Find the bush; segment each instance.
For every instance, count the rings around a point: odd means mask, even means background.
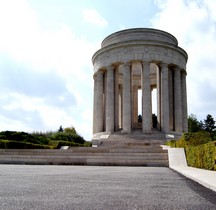
[[[177,141],[175,140],[169,140],[171,141],[167,141],[166,144],[166,145],[174,148],[177,147],[176,144]]]
[[[84,137],[82,137],[77,134],[72,133],[60,132],[56,132],[58,133],[55,133],[51,136],[51,140],[64,141],[75,142],[73,143],[84,144],[85,142],[86,141],[82,138]]]
[[[29,143],[25,142],[14,141],[8,140],[0,140],[0,148],[5,149],[53,149],[53,147],[51,146],[36,144]]]
[[[85,147],[91,147],[92,146],[92,142],[85,141],[84,146]]]
[[[75,129],[76,128],[72,127],[70,128],[66,128],[65,131],[59,132],[45,132],[47,133],[38,132],[28,133],[24,132],[8,131],[4,131],[0,132],[0,139],[1,141],[0,148],[26,149],[31,148],[59,148],[64,145],[69,146],[89,146],[92,144],[87,142],[81,136],[77,134]]]
[[[83,146],[83,144],[79,144],[74,142],[63,141],[59,141],[57,146],[56,149],[60,149],[62,147],[60,146],[65,146],[76,147]]]
[[[9,140],[22,141],[29,137],[30,134],[24,132],[8,131],[4,131],[0,132],[0,139],[5,139]]]
[[[198,146],[198,145],[207,143],[212,141],[212,140],[211,136],[209,132],[201,131],[200,132],[194,133],[184,133],[180,139],[176,141],[177,140],[172,140],[167,142],[166,144],[172,147],[181,147],[186,148],[188,146]]]
[[[204,144],[209,142],[213,140],[212,139],[210,133],[205,131],[199,131],[201,132],[191,133],[184,133],[182,137],[179,141],[180,146],[184,146],[182,147],[189,146],[197,146],[201,144]]]
[[[186,153],[187,161],[188,165],[193,167],[202,168],[210,170],[216,170],[216,164],[215,166],[216,156],[216,141],[212,142],[211,142],[197,146],[190,146],[186,148]]]
[[[33,141],[34,141],[38,144],[42,144],[45,145],[49,144],[49,139],[46,135],[46,134],[38,132],[39,133],[33,133],[31,134]]]

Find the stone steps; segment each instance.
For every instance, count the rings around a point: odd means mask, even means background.
[[[19,155],[23,154],[25,155],[30,154],[34,155],[41,154],[45,155],[58,154],[66,155],[71,154],[77,154],[82,153],[80,154],[91,153],[111,153],[109,152],[116,153],[121,153],[119,152],[126,153],[130,153],[128,152],[137,153],[156,153],[160,152],[162,153],[166,153],[166,151],[161,149],[161,147],[159,146],[155,147],[151,146],[147,147],[111,147],[107,148],[101,147],[96,148],[88,147],[79,147],[69,148],[68,150],[48,149],[0,149],[0,155],[7,154],[14,154]]]
[[[146,135],[139,133],[139,129],[136,134],[120,135],[122,134],[116,133],[108,136],[108,138],[101,140],[98,147],[72,147],[66,150],[30,149],[29,150],[23,149],[0,149],[0,164],[35,164],[72,165],[85,165],[108,166],[155,166],[168,167],[168,156],[167,151],[162,149],[160,145],[164,143],[165,139],[163,134],[154,132],[152,135]]]
[[[0,164],[53,164],[60,165],[58,164],[77,165],[95,165],[102,166],[100,165],[127,166],[168,166],[168,157],[167,152],[158,147],[145,147],[131,146],[133,147],[119,148],[73,148],[66,150],[36,150],[14,149],[0,149]]]
[[[100,154],[102,155],[91,155],[83,156],[85,155],[63,156],[55,156],[57,155],[52,156],[34,155],[35,156],[27,155],[5,155],[4,158],[1,154],[0,157],[0,163],[3,164],[42,164],[65,165],[63,164],[72,165],[98,165],[98,166],[102,165],[107,166],[105,165],[122,166],[168,166],[167,158],[166,154],[162,156],[156,156],[156,154],[147,155],[143,156],[140,155],[132,156],[129,153],[128,156],[122,156],[121,154],[117,155],[118,156],[112,154],[108,155]]]
[[[136,153],[138,154],[130,153],[115,153],[111,152],[109,153],[85,153],[87,154],[80,153],[70,154],[72,153],[60,154],[56,153],[47,155],[48,154],[39,154],[41,153],[35,154],[15,154],[7,153],[2,155],[1,153],[0,156],[0,162],[2,159],[11,158],[28,158],[30,159],[35,157],[40,158],[48,158],[52,157],[57,158],[75,158],[79,157],[92,158],[92,157],[99,158],[112,158],[113,160],[113,157],[122,157],[134,159],[140,157],[138,158],[147,159],[167,159],[167,155],[164,151],[164,153],[160,153],[160,155],[156,155],[159,153]]]

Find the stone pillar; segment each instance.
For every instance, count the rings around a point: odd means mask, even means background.
[[[168,65],[164,63],[162,63],[161,66],[161,127],[163,132],[168,132],[170,130],[169,127],[169,94],[168,87],[169,89],[168,80]]]
[[[115,126],[114,124],[115,131],[119,130],[119,75],[118,68],[116,68],[115,71],[115,86],[114,84],[115,90],[114,96],[115,98],[115,112],[114,110],[115,116],[115,121],[114,119]]]
[[[108,66],[107,69],[107,82],[106,101],[106,132],[110,132],[113,133],[114,131],[114,67],[112,66]]]
[[[157,76],[156,80],[157,86],[157,129],[160,130],[161,130],[161,71],[159,67],[157,67],[157,71],[156,76]]]
[[[131,133],[131,124],[132,120],[131,119],[132,114],[131,105],[131,67],[129,63],[124,63],[123,65],[122,63],[123,81],[123,102],[122,107],[123,105],[122,115],[123,113],[122,120],[123,128],[122,132],[125,133]]]
[[[187,104],[187,97],[186,82],[186,71],[184,71],[186,70],[182,71],[181,76],[181,82],[182,98],[182,120],[183,132],[188,132],[188,119]]]
[[[150,120],[151,118],[151,130],[153,127],[153,122],[152,113],[153,115],[152,106],[152,93],[153,89],[154,88],[150,87],[150,94],[151,100],[150,98],[151,106],[150,104],[151,112],[150,110],[151,116]]]
[[[148,62],[143,62],[142,65],[142,129],[143,133],[151,133],[151,125],[152,119],[151,121],[152,116],[151,107],[151,95],[150,78],[150,63]]]
[[[181,71],[179,67],[176,67],[174,70],[174,111],[175,127],[175,131],[180,132],[182,132],[182,102],[181,79]]]
[[[132,127],[137,127],[138,121],[138,87],[139,86],[135,85],[133,87],[133,122],[134,126]]]
[[[122,128],[122,120],[123,122],[122,117],[122,108],[123,110],[122,106],[123,102],[122,97],[123,93],[122,92],[122,85],[120,85],[119,88],[119,100],[118,98],[119,102],[119,128]]]
[[[172,130],[173,132],[174,128],[174,97],[173,82],[173,70],[169,69],[169,120],[170,126],[169,124],[170,130]]]
[[[94,76],[94,105],[93,128],[93,133],[103,132],[104,127],[103,126],[103,120],[104,122],[103,115],[103,81],[103,73],[102,71],[98,71]]]

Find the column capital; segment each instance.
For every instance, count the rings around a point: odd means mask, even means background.
[[[94,79],[99,75],[103,75],[104,71],[100,70],[98,70],[98,71],[94,73],[93,78]]]
[[[181,68],[179,66],[175,66],[174,69],[176,71],[181,71]]]
[[[148,61],[142,61],[141,64],[144,65],[150,65],[150,62]]]
[[[181,72],[182,75],[187,76],[187,73],[185,69],[184,68]]]
[[[106,67],[107,71],[112,70],[114,70],[115,67],[112,65],[110,65]]]
[[[131,67],[132,63],[130,62],[125,62],[121,64],[123,67]]]
[[[164,68],[168,68],[168,64],[166,63],[161,63],[159,64],[162,69]]]

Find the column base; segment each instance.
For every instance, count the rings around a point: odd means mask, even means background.
[[[132,130],[121,130],[121,133],[124,134],[131,134],[132,132]]]
[[[152,134],[152,130],[143,130],[143,133],[146,134]]]

